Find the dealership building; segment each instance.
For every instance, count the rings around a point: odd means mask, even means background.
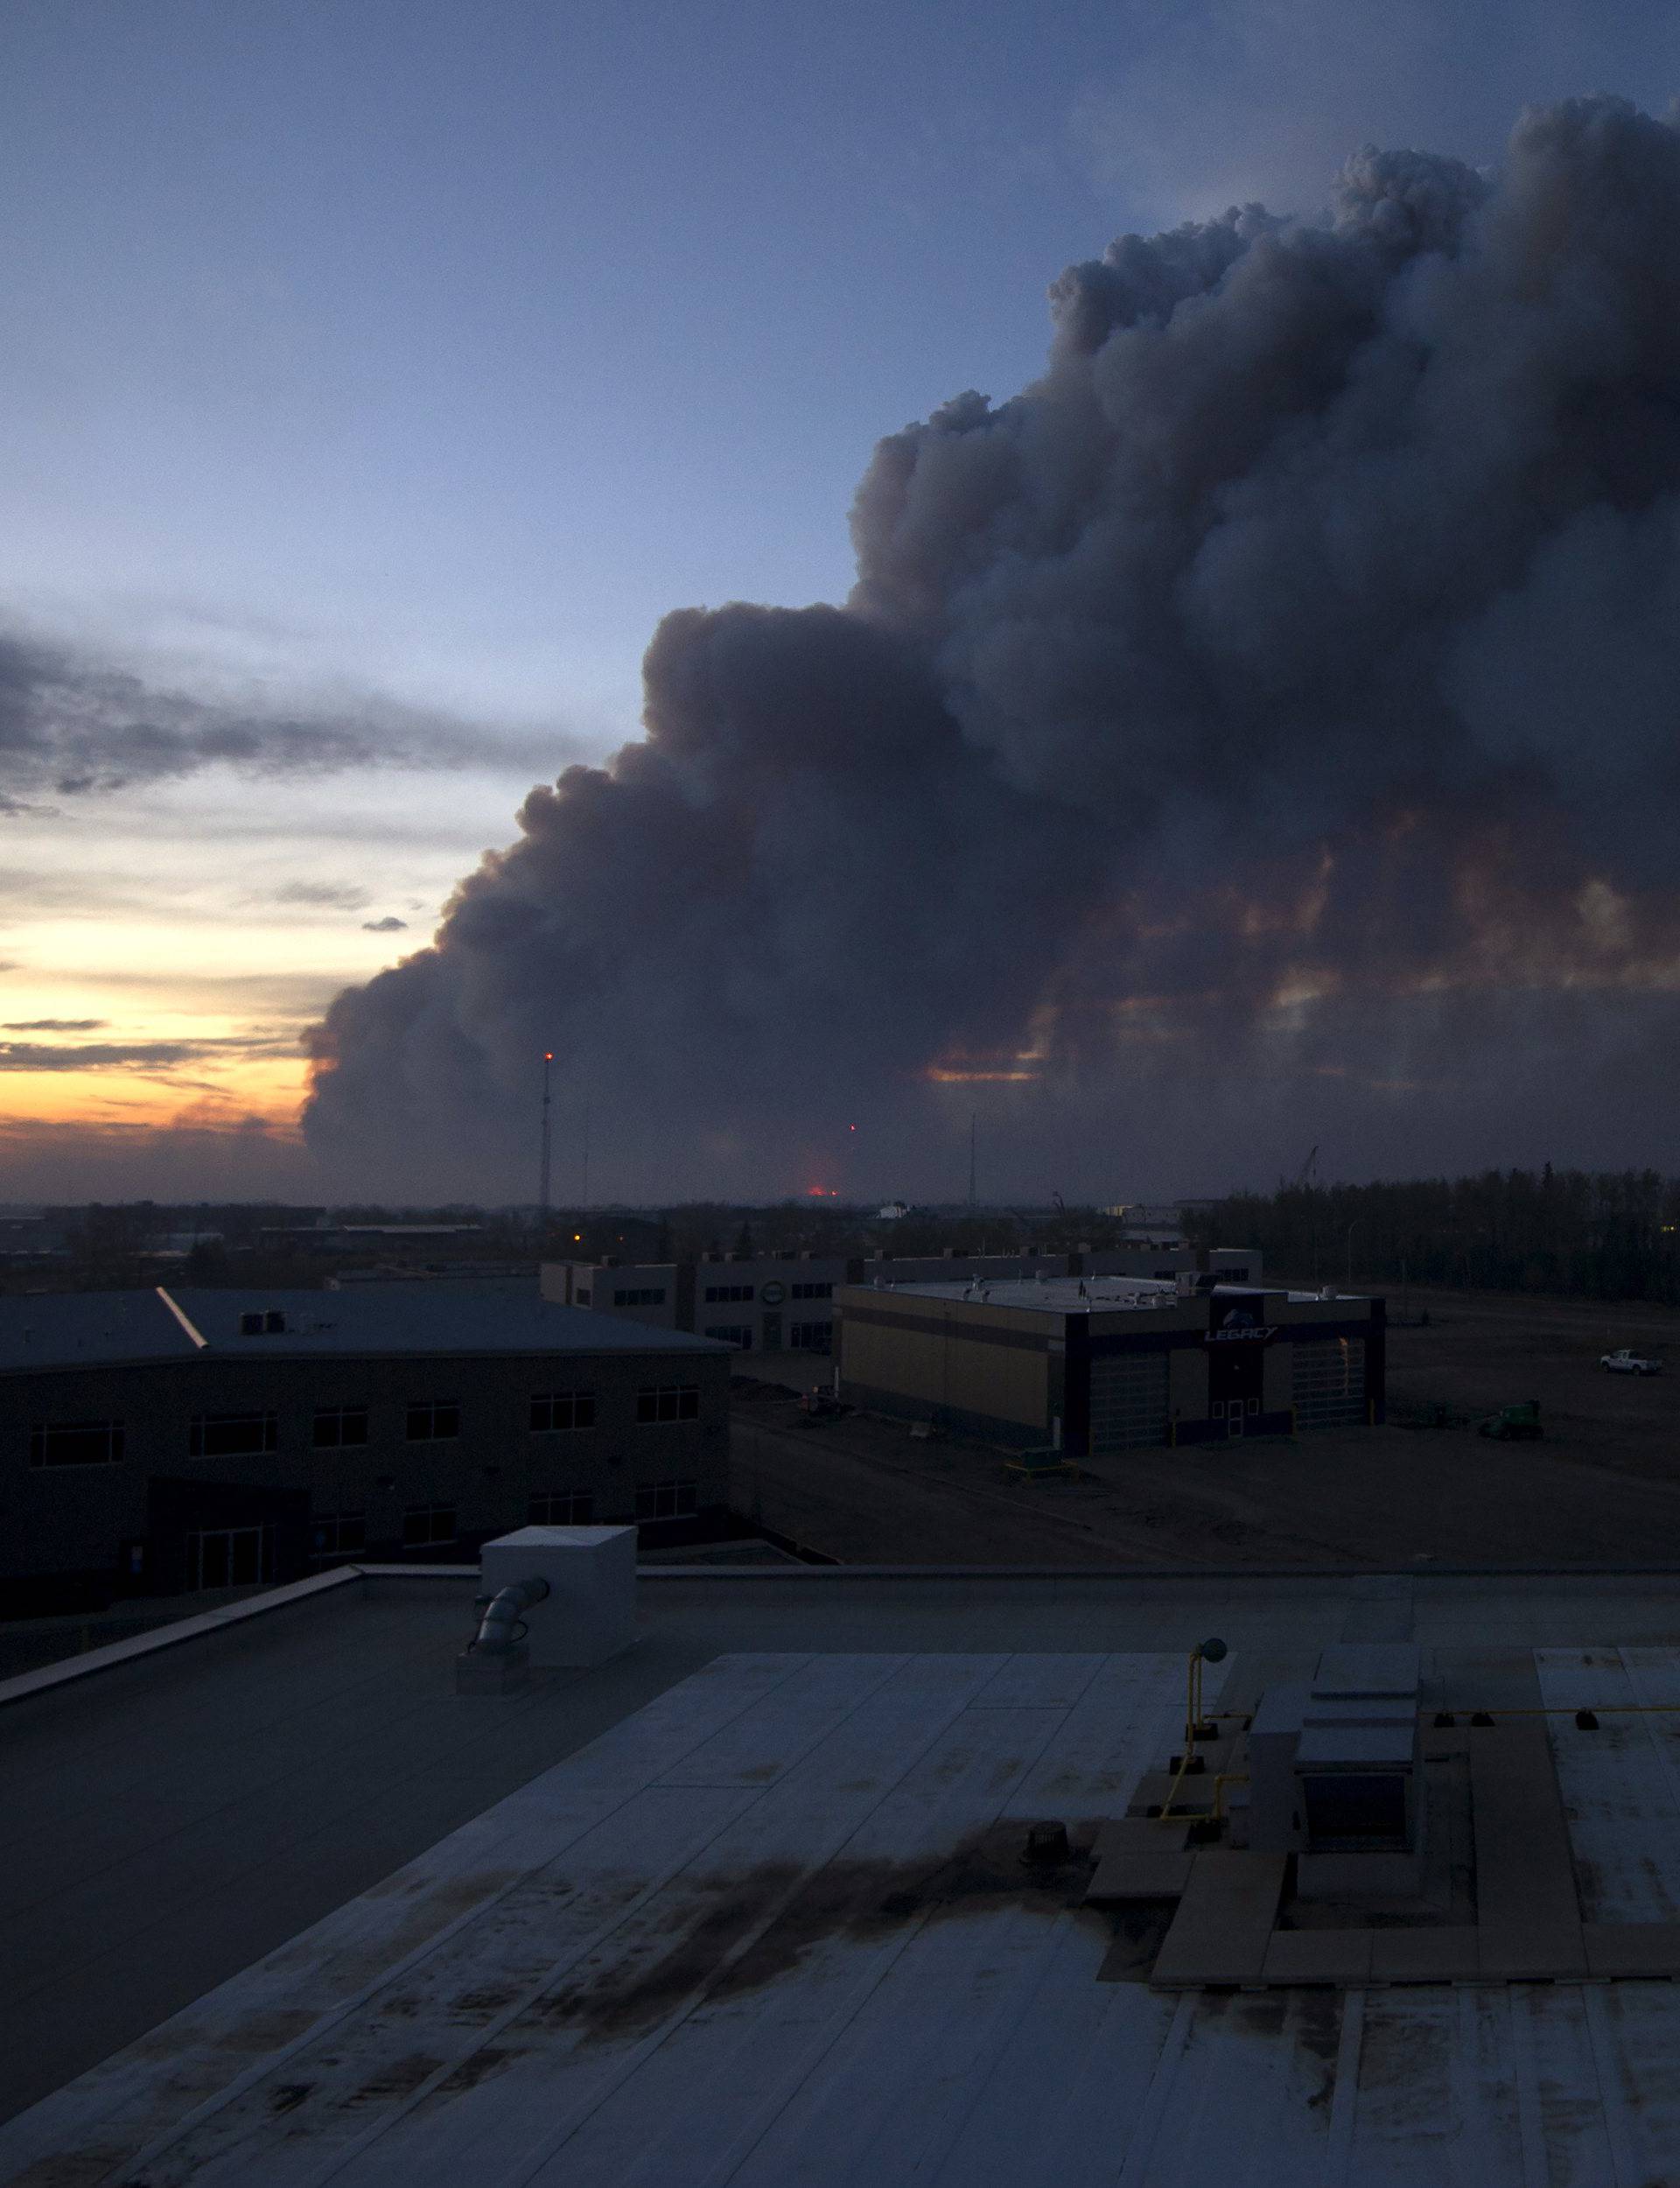
[[[1047,1254],[1031,1248],[1013,1253],[966,1254],[953,1249],[931,1256],[821,1257],[798,1252],[761,1256],[716,1253],[686,1260],[647,1264],[570,1261],[545,1265],[541,1274],[544,1295],[559,1303],[632,1318],[650,1327],[693,1332],[748,1351],[802,1351],[827,1356],[832,1350],[835,1294],[840,1287],[983,1280],[996,1283],[1037,1278],[1146,1278],[1170,1281],[1200,1266],[1230,1282],[1258,1282],[1262,1257],[1249,1249],[1216,1249],[1201,1256],[1188,1247],[1134,1245],[1114,1250]]]
[[[836,1293],[837,1392],[844,1399],[867,1409],[935,1423],[1018,1448],[1057,1446],[1070,1456],[1099,1456],[1126,1449],[1376,1423],[1384,1417],[1385,1303],[1381,1298],[1270,1289],[1186,1273],[1173,1280],[1034,1277],[1025,1280],[840,1287]]]
[[[729,1348],[704,1338],[554,1305],[528,1280],[514,1285],[418,1283],[276,1293],[189,1288],[19,1297],[0,1302],[0,1590],[18,1609],[85,1595],[190,1590],[297,1577],[352,1556],[419,1560],[473,1553],[484,1538],[527,1524],[634,1523],[676,1539],[718,1525],[727,1505]]]

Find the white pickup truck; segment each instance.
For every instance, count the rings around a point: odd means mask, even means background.
[[[1655,1375],[1662,1371],[1662,1362],[1637,1354],[1626,1347],[1601,1356],[1599,1365],[1606,1371],[1642,1376]]]

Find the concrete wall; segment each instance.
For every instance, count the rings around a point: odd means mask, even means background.
[[[147,1577],[162,1586],[186,1584],[173,1572],[195,1503],[203,1525],[238,1525],[239,1490],[254,1516],[267,1516],[262,1491],[303,1491],[307,1518],[362,1512],[368,1550],[402,1553],[405,1511],[429,1504],[454,1509],[461,1544],[526,1523],[533,1494],[588,1490],[598,1522],[635,1519],[637,1488],[674,1479],[696,1483],[698,1509],[716,1512],[727,1504],[729,1356],[712,1352],[568,1352],[557,1355],[234,1360],[220,1357],[0,1377],[0,1579],[115,1571],[125,1542],[150,1541]],[[33,1423],[107,1419],[124,1423],[124,1458],[116,1465],[32,1467],[29,1438]],[[277,1414],[276,1449],[261,1455],[192,1457],[188,1425],[193,1413],[257,1412]],[[530,1428],[532,1396],[571,1389],[595,1392],[594,1427],[542,1434]],[[636,1421],[637,1392],[668,1382],[699,1385],[699,1419],[650,1424]],[[433,1399],[459,1402],[460,1434],[446,1441],[409,1441],[406,1433],[409,1404]],[[313,1441],[317,1408],[367,1406],[368,1444],[317,1449]],[[306,1540],[281,1546],[294,1565],[310,1556]]]

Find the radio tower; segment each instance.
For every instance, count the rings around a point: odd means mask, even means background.
[[[975,1214],[976,1204],[976,1150],[977,1113],[972,1113],[970,1124],[968,1200],[969,1212],[971,1217]]]
[[[548,1229],[550,1210],[551,1157],[551,1096],[550,1083],[553,1052],[545,1052],[543,1058],[539,1205],[539,1224],[544,1232]]]

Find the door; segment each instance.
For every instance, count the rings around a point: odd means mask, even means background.
[[[202,1590],[257,1584],[270,1576],[266,1527],[259,1525],[202,1530],[189,1537],[188,1587]]]
[[[1209,1396],[1214,1434],[1232,1438],[1242,1436],[1250,1427],[1256,1427],[1264,1392],[1264,1344],[1254,1339],[1213,1342],[1209,1348]]]
[[[766,1310],[762,1315],[762,1349],[767,1351],[779,1351],[782,1345],[782,1317],[780,1312]]]

